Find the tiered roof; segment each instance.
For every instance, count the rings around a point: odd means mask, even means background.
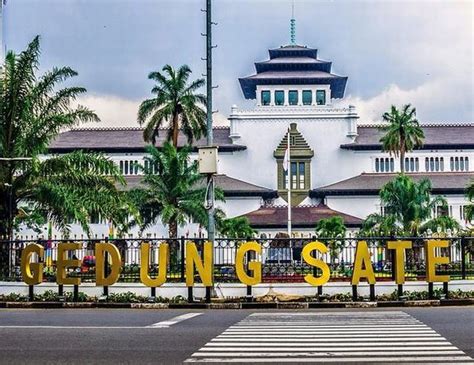
[[[301,84],[326,85],[331,85],[331,93],[333,98],[343,98],[347,81],[347,77],[339,76],[331,73],[331,62],[324,61],[317,59],[317,50],[303,46],[295,45],[291,45],[269,50],[270,60],[255,63],[257,73],[247,77],[239,79],[244,95],[246,99],[256,99],[256,85],[297,85]]]

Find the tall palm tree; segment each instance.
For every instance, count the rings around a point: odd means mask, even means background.
[[[405,170],[404,162],[406,152],[412,151],[415,148],[423,146],[424,134],[416,117],[416,109],[409,104],[406,104],[401,111],[392,105],[390,112],[385,112],[383,115],[383,120],[389,123],[387,126],[381,127],[381,130],[385,132],[385,135],[379,140],[382,144],[382,150],[391,154],[393,153],[396,157],[400,157],[400,170],[403,174]]]
[[[347,229],[341,216],[334,216],[326,219],[321,219],[317,224],[315,230],[317,235],[323,239],[328,246],[330,253],[331,266],[334,268],[335,266],[335,259],[339,256],[343,243],[342,239],[344,238]]]
[[[152,93],[156,95],[154,98],[144,100],[139,107],[138,116],[138,121],[140,125],[147,123],[144,133],[144,140],[154,145],[160,129],[165,125],[168,130],[167,139],[172,141],[174,147],[177,147],[179,130],[182,129],[190,144],[195,139],[207,134],[206,114],[204,109],[207,103],[206,96],[197,92],[205,83],[204,79],[198,79],[188,84],[188,80],[191,73],[190,68],[186,65],[181,66],[177,71],[171,65],[165,65],[161,72],[156,71],[149,74],[148,79],[156,81],[157,85],[152,88]]]
[[[12,236],[12,230],[20,209],[22,218],[28,210],[25,205],[33,207],[33,211],[44,213],[55,226],[67,232],[71,221],[77,221],[89,235],[90,216],[98,214],[118,225],[124,222],[128,207],[127,202],[117,189],[115,184],[126,184],[114,163],[101,154],[91,154],[79,151],[43,159],[41,155],[47,152],[48,145],[63,129],[75,126],[81,122],[99,121],[97,114],[82,106],[72,107],[71,104],[77,96],[87,91],[81,87],[67,87],[56,91],[57,85],[78,74],[69,67],[54,68],[40,77],[36,75],[39,61],[40,47],[39,37],[35,37],[26,50],[18,54],[8,52],[0,79],[0,235]]]
[[[160,220],[164,224],[168,225],[169,238],[178,238],[178,226],[183,225],[190,219],[202,225],[207,225],[207,211],[205,205],[206,188],[201,187],[202,177],[199,173],[197,161],[190,162],[190,147],[185,147],[179,150],[166,141],[161,150],[153,146],[147,146],[148,155],[145,159],[145,165],[138,168],[144,173],[143,182],[143,187],[132,189],[130,193],[131,198],[137,205],[141,214],[142,220],[140,227],[142,231]],[[216,199],[223,200],[223,194],[220,189],[216,189]],[[222,213],[217,209],[218,214]]]

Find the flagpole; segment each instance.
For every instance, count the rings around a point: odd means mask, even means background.
[[[288,207],[288,220],[287,225],[288,235],[290,239],[292,235],[291,208],[291,182],[292,184],[291,177],[291,164],[290,159],[291,161],[290,140],[290,130],[288,127],[287,142],[287,147],[288,153],[287,164],[286,169],[287,167],[287,191],[288,197],[287,195]]]

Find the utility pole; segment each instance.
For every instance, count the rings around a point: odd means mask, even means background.
[[[212,80],[212,50],[214,47],[212,44],[212,0],[206,0],[206,74],[207,108],[207,143],[208,147],[213,147],[213,112],[212,93],[213,89]],[[214,192],[214,180],[212,174],[208,174],[208,181],[209,193],[208,200],[209,204],[208,215],[208,240],[213,243],[215,238],[215,222],[214,215],[215,209],[214,205],[215,201]]]

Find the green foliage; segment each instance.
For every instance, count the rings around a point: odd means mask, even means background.
[[[452,232],[459,231],[462,229],[461,225],[453,218],[449,216],[439,216],[441,217],[434,218],[430,220],[421,226],[419,232],[422,233],[426,233],[428,230],[434,233],[439,231],[444,233],[451,229]]]
[[[399,235],[410,235],[417,236],[420,232],[425,230],[432,225],[438,224],[441,222],[449,227],[454,225],[452,220],[445,218],[432,222],[427,222],[432,216],[433,211],[438,205],[447,208],[447,202],[442,196],[431,197],[431,182],[426,179],[416,182],[411,178],[403,174],[399,174],[398,176],[383,186],[380,192],[380,196],[385,212],[384,216],[377,214],[372,214],[367,217],[363,225],[362,233],[369,235],[378,235],[382,236]],[[422,230],[422,224],[425,223]]]
[[[145,187],[133,189],[128,194],[138,207],[142,220],[140,227],[142,231],[160,219],[163,224],[168,225],[170,238],[177,238],[178,225],[183,225],[190,219],[204,226],[207,225],[208,216],[205,204],[206,188],[202,187],[203,177],[199,174],[197,161],[190,162],[190,147],[178,149],[166,141],[161,150],[153,146],[147,146],[149,156],[145,157],[145,166],[139,166],[139,170],[144,172],[143,183]],[[223,193],[220,189],[216,189],[215,194],[216,200],[224,200]]]
[[[0,235],[6,234],[16,224],[24,222],[32,226],[43,223],[39,218],[44,213],[57,227],[65,232],[69,230],[68,222],[77,221],[88,234],[89,217],[93,214],[98,214],[117,225],[121,225],[131,209],[123,195],[118,192],[116,185],[125,185],[124,180],[115,164],[103,155],[78,151],[45,159],[39,157],[46,152],[50,143],[62,130],[73,127],[82,122],[100,121],[96,114],[83,106],[73,106],[75,99],[80,95],[86,92],[85,88],[72,86],[57,90],[57,85],[78,74],[69,67],[55,68],[39,77],[35,74],[39,64],[39,37],[35,37],[26,50],[18,54],[8,52],[0,79],[0,157],[4,159],[0,164]],[[19,209],[28,203],[31,208]],[[17,222],[11,222],[17,216]]]
[[[316,226],[315,232],[329,248],[331,260],[331,266],[335,267],[335,260],[338,256],[343,246],[344,241],[339,240],[345,237],[346,230],[347,230],[342,217],[338,216],[334,216],[329,218],[320,220]]]
[[[247,238],[252,237],[256,232],[250,225],[248,219],[245,217],[234,217],[236,218],[231,218],[218,221],[218,230],[222,236],[222,237],[238,239],[236,238]]]
[[[400,111],[392,104],[390,112],[383,113],[383,120],[389,124],[380,129],[386,134],[380,139],[383,151],[393,153],[396,157],[400,156],[400,171],[404,173],[404,163],[405,153],[423,145],[424,134],[416,117],[416,109],[407,104]]]
[[[467,205],[465,209],[465,217],[467,221],[471,221],[474,220],[474,180],[470,182],[470,183],[467,187],[467,197],[471,204]]]
[[[138,118],[140,125],[147,123],[144,132],[144,140],[154,144],[160,128],[164,127],[168,128],[167,139],[173,141],[173,146],[177,147],[178,143],[178,133],[181,128],[190,143],[194,139],[198,139],[202,136],[207,134],[206,115],[204,108],[207,104],[206,96],[196,91],[205,84],[204,79],[198,79],[188,84],[189,77],[192,72],[188,66],[184,65],[176,70],[169,65],[165,65],[161,72],[156,71],[149,74],[148,78],[157,82],[156,86],[152,88],[152,93],[156,95],[154,98],[144,100],[139,107]]]

